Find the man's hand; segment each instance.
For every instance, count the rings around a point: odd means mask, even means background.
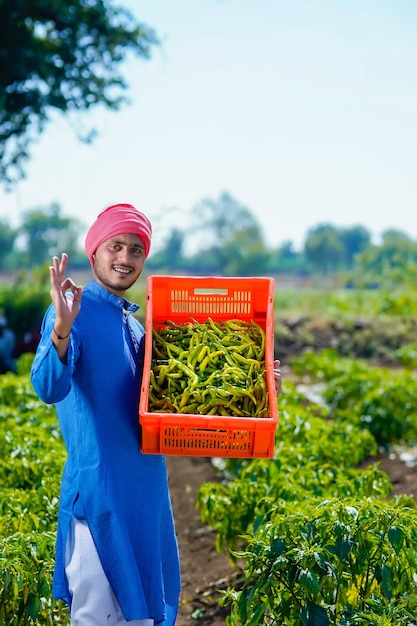
[[[280,365],[280,361],[275,359],[274,364],[274,371],[273,369],[274,376],[277,395],[278,397],[281,392],[282,386],[281,373],[279,369]]]
[[[55,309],[56,316],[52,339],[61,358],[66,352],[72,325],[80,310],[83,287],[77,286],[71,278],[65,278],[65,273],[68,262],[68,255],[63,253],[60,260],[55,255],[52,259],[52,266],[49,267],[51,288],[50,291],[51,299]]]

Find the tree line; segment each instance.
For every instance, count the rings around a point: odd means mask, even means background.
[[[393,229],[385,231],[379,244],[372,243],[370,233],[364,226],[338,227],[329,223],[319,224],[307,231],[304,243],[300,250],[295,250],[292,241],[286,241],[275,247],[268,247],[261,227],[254,213],[225,191],[216,199],[204,199],[197,203],[186,216],[184,227],[167,225],[167,211],[154,219],[155,232],[159,234],[146,265],[150,273],[180,273],[192,275],[254,276],[281,275],[304,277],[337,277],[348,286],[378,287],[382,283],[396,285],[415,279],[417,272],[417,243],[404,232]],[[20,226],[12,227],[6,219],[0,220],[0,272],[10,272],[49,264],[51,256],[66,251],[70,257],[72,267],[88,269],[89,265],[80,240],[83,224],[76,218],[64,215],[59,204],[53,202],[50,206],[30,209],[23,213]]]

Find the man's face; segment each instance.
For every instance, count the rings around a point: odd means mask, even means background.
[[[134,284],[142,272],[145,260],[145,255],[144,246],[140,238],[135,234],[124,233],[113,237],[102,243],[96,251],[93,257],[94,263],[93,273],[98,283],[114,294],[119,296],[123,296],[124,292]]]

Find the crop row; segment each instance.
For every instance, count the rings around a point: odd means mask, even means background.
[[[203,485],[197,494],[202,520],[216,531],[217,548],[226,552],[233,562],[243,563],[244,585],[226,591],[221,603],[230,608],[228,623],[245,625],[276,624],[292,626],[348,626],[356,624],[413,625],[417,611],[417,520],[416,501],[410,496],[391,497],[392,487],[386,474],[365,462],[382,446],[388,449],[391,443],[417,442],[417,399],[415,395],[416,376],[406,370],[391,373],[362,362],[340,358],[330,350],[318,355],[309,353],[292,360],[293,369],[310,384],[319,385],[320,403],[313,403],[291,383],[285,381],[279,401],[280,417],[276,440],[276,451],[273,460],[228,460],[223,463],[223,481]]]
[[[66,453],[58,428],[54,409],[39,401],[30,383],[28,372],[32,357],[25,354],[19,362],[18,375],[8,374],[0,377],[0,438],[1,442],[0,473],[0,623],[8,626],[55,625],[68,623],[67,611],[63,605],[52,601],[51,590],[60,479]]]

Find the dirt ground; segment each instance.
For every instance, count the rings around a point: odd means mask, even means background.
[[[200,523],[198,511],[195,506],[195,495],[202,482],[213,482],[219,479],[210,459],[205,457],[186,457],[168,456],[167,461],[170,483],[170,487],[181,560],[182,584],[181,604],[176,626],[196,625],[207,626],[224,626],[227,613],[216,604],[219,597],[218,589],[227,588],[227,578],[234,575],[226,555],[217,553],[214,546],[215,534]]]
[[[167,461],[170,480],[170,487],[180,551],[183,587],[179,615],[175,626],[224,626],[227,611],[218,607],[219,590],[227,588],[229,582],[240,574],[231,568],[226,555],[216,553],[214,546],[214,533],[199,522],[199,514],[195,507],[195,495],[200,485],[205,481],[214,482],[218,477],[209,457],[180,457],[168,456]],[[407,493],[417,498],[417,468],[408,466],[397,458],[391,458],[384,453],[371,460],[380,462],[380,469],[387,473],[393,486],[393,494]]]

